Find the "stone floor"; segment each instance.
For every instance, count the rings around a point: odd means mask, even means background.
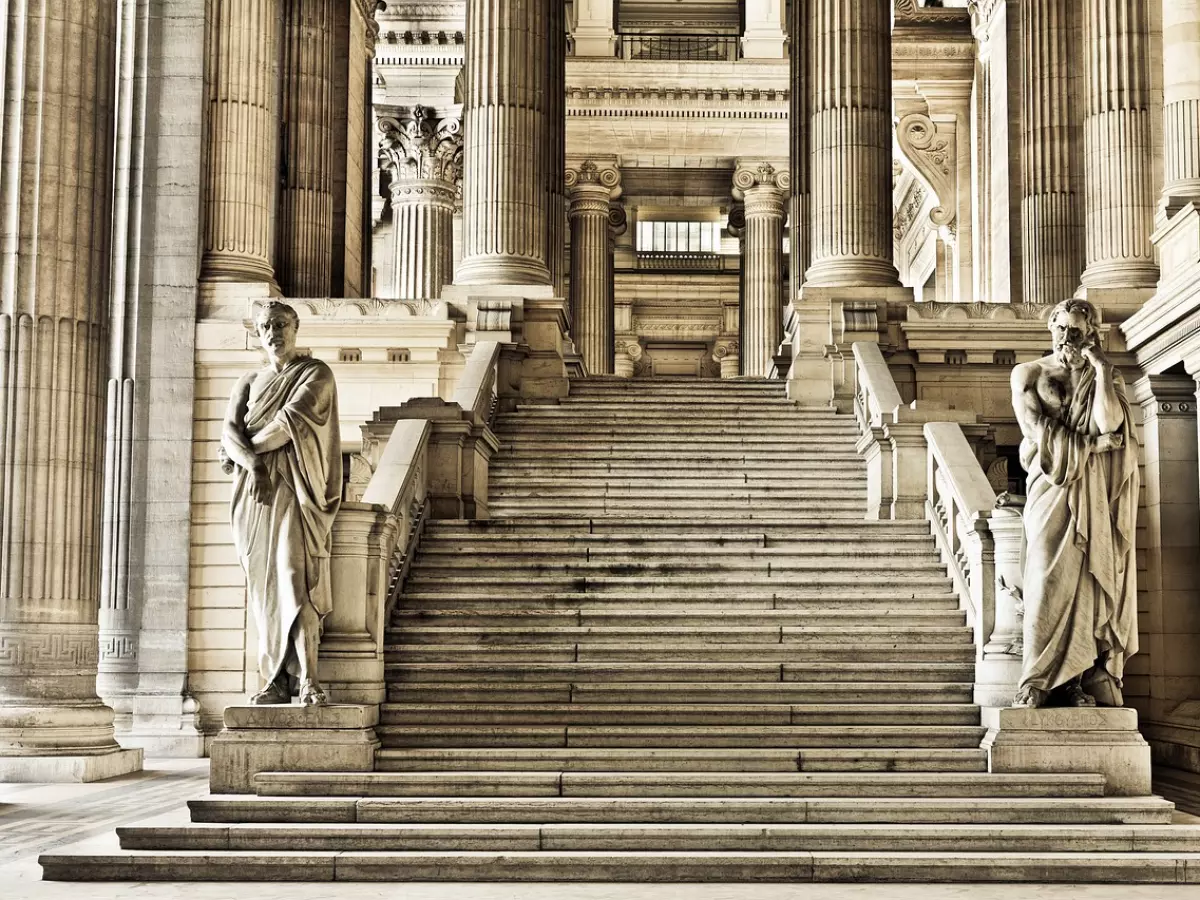
[[[0,785],[0,896],[5,900],[52,900],[58,898],[165,900],[220,900],[252,894],[258,900],[372,900],[397,897],[396,885],[364,884],[70,884],[42,882],[37,857],[41,852],[81,842],[107,842],[116,826],[177,811],[190,799],[207,791],[207,762],[194,760],[150,760],[141,774],[88,785]],[[785,885],[463,884],[410,884],[402,889],[405,900],[704,900],[849,900],[853,898],[885,898],[889,900],[1141,900],[1200,900],[1200,886],[933,885]]]

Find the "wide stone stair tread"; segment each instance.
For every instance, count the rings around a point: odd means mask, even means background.
[[[908,628],[929,626],[960,627],[965,624],[965,612],[960,610],[919,608],[911,610],[888,609],[880,612],[831,608],[805,610],[755,610],[745,605],[732,605],[706,609],[665,611],[656,607],[620,610],[570,609],[557,608],[535,609],[524,607],[515,610],[491,609],[484,611],[454,609],[396,609],[391,617],[392,627],[461,627],[494,629],[519,626],[614,628],[634,626],[660,628],[709,628],[726,627],[735,622],[741,627],[881,627]]]
[[[773,683],[751,682],[713,683],[663,682],[611,682],[599,683],[486,681],[482,682],[451,682],[393,683],[388,690],[388,701],[393,704],[462,703],[505,704],[586,703],[644,705],[679,704],[750,704],[779,703],[808,705],[826,703],[886,703],[891,704],[970,703],[973,685],[936,683],[843,683],[814,684],[809,682]]]
[[[483,680],[534,682],[549,680],[601,683],[638,681],[647,682],[681,682],[721,684],[755,681],[767,684],[814,683],[860,684],[915,681],[930,684],[973,683],[973,662],[935,663],[908,660],[896,663],[843,662],[834,670],[824,664],[757,662],[727,663],[716,669],[705,664],[647,662],[478,662],[455,660],[442,663],[401,660],[392,655],[386,665],[390,683],[467,681],[473,683]]]
[[[496,644],[518,643],[522,644],[592,642],[601,643],[656,644],[675,638],[681,643],[803,643],[858,644],[882,642],[889,645],[912,642],[970,644],[970,635],[961,624],[943,626],[929,625],[912,628],[855,624],[834,626],[657,626],[532,626],[474,627],[458,625],[437,626],[422,624],[407,624],[404,629],[405,644],[477,643]]]

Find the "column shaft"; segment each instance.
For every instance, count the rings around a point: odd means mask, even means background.
[[[546,188],[547,64],[550,0],[467,0],[464,178],[464,250],[456,281],[469,285],[550,284],[550,274],[546,259],[547,229]]]
[[[783,303],[782,252],[783,221],[790,190],[790,174],[776,170],[769,162],[762,162],[757,165],[742,165],[734,172],[733,195],[744,202],[741,240],[742,250],[742,306],[740,353],[742,375],[769,378],[775,353],[782,336],[782,307]]]
[[[140,754],[121,754],[113,736],[113,712],[97,698],[101,480],[112,212],[114,86],[118,4],[105,2],[10,10],[4,56],[6,123],[0,155],[0,204],[5,233],[0,258],[0,649],[0,779],[56,780],[71,773],[20,761],[28,757],[107,757],[108,770],[75,770],[76,777],[104,777],[140,767]]]
[[[1162,20],[1164,75],[1164,152],[1165,174],[1162,195],[1166,213],[1171,214],[1187,202],[1200,202],[1200,0],[1162,0]]]
[[[609,287],[610,221],[610,188],[602,184],[579,182],[572,187],[569,217],[571,230],[571,258],[570,287],[575,341],[589,375],[612,374],[613,322],[612,302]]]
[[[208,149],[206,155],[203,245],[200,279],[204,282],[261,282],[275,288],[272,252],[278,137],[278,108],[276,82],[280,0],[208,0],[206,8],[206,63]]]
[[[815,286],[891,286],[900,284],[893,261],[892,202],[891,3],[887,0],[810,0],[811,12],[809,42],[812,57],[811,168],[812,264],[805,279]]]
[[[328,296],[332,287],[334,138],[333,133],[334,109],[331,89],[334,71],[334,0],[284,0],[282,91],[283,142],[282,183],[279,198],[276,274],[285,296],[314,297]]]
[[[1155,288],[1159,274],[1151,241],[1155,203],[1151,183],[1151,136],[1148,20],[1147,0],[1084,0],[1085,85],[1086,243],[1087,267],[1081,280],[1084,288]]]
[[[1023,300],[1029,303],[1054,303],[1075,294],[1084,266],[1083,201],[1077,190],[1083,162],[1081,143],[1081,119],[1073,102],[1073,68],[1079,58],[1079,0],[1021,0],[1023,124],[1022,133],[1022,160],[1024,197],[1022,203],[1022,241],[1026,252],[1023,273]]]
[[[568,231],[567,201],[565,184],[566,124],[565,70],[566,60],[566,37],[565,4],[553,1],[550,5],[550,20],[547,27],[549,64],[547,68],[548,82],[546,98],[547,113],[545,145],[548,154],[546,166],[547,240],[546,259],[551,283],[556,297],[565,297],[567,268],[566,238]]]
[[[810,115],[812,96],[812,81],[811,52],[798,52],[807,48],[810,25],[808,6],[811,0],[793,0],[789,14],[792,52],[790,56],[790,119],[789,138],[790,168],[792,188],[789,209],[790,251],[789,301],[795,305],[811,261],[810,230]]]
[[[443,183],[430,181],[392,183],[392,200],[396,282],[394,296],[399,299],[426,299],[440,297],[443,287],[453,281],[453,242],[454,190]]]

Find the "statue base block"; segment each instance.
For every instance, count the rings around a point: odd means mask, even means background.
[[[981,721],[988,731],[981,746],[989,753],[989,771],[997,773],[1099,773],[1106,777],[1105,794],[1111,796],[1148,796],[1151,792],[1151,763],[1149,746],[1138,731],[1136,710],[1128,708],[983,708]]]
[[[230,706],[224,712],[224,728],[211,744],[210,791],[215,794],[253,793],[253,776],[260,772],[369,772],[374,770],[375,754],[380,744],[373,727],[378,723],[378,706],[341,704],[322,706],[303,706],[294,704],[270,706]]]

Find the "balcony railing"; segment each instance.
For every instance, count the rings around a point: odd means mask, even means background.
[[[736,61],[739,55],[739,39],[737,35],[729,34],[710,35],[696,34],[624,33],[619,35],[619,52],[621,57],[627,60],[676,61]]]

